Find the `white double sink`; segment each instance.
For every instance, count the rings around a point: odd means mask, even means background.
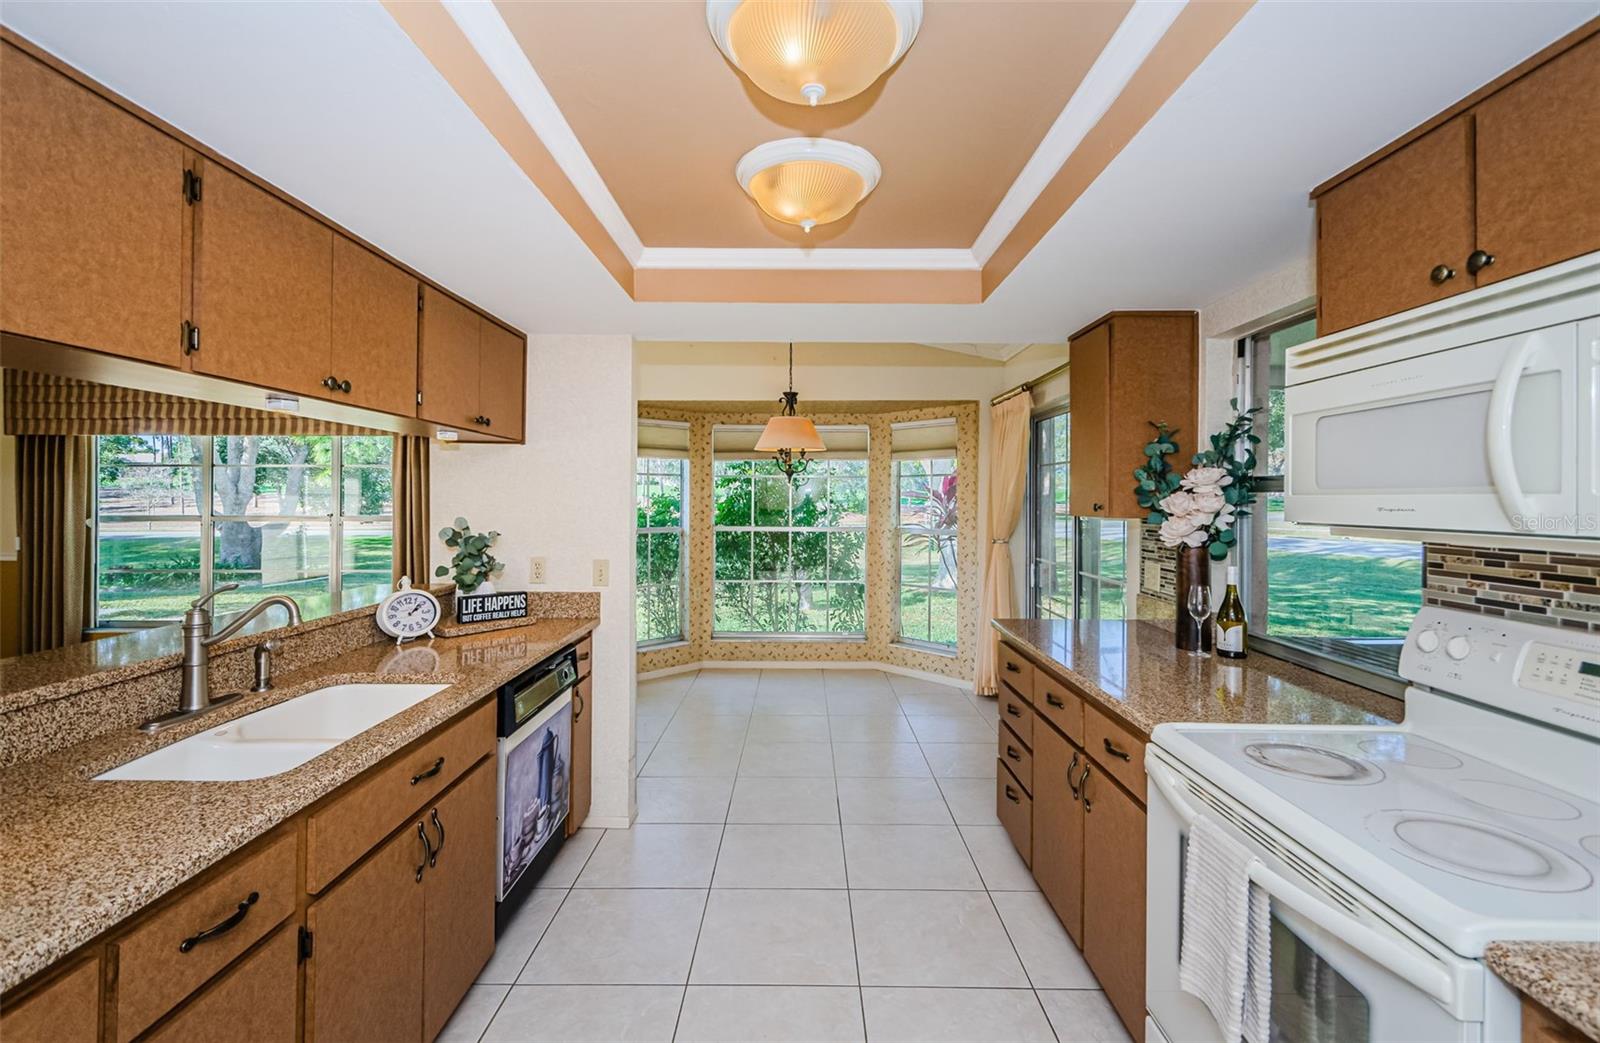
[[[339,684],[303,694],[182,740],[95,777],[97,781],[238,781],[264,778],[288,771],[445,689],[447,684],[371,684]]]

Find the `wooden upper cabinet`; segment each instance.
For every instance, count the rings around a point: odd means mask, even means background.
[[[1083,945],[1084,816],[1075,789],[1087,763],[1081,753],[1051,727],[1042,723],[1034,728],[1032,871],[1038,886],[1075,942]]]
[[[1071,472],[1070,513],[1076,516],[1106,518],[1143,518],[1146,513],[1136,502],[1132,472],[1143,460],[1143,447],[1155,433],[1151,421],[1164,421],[1177,431],[1183,459],[1194,453],[1198,362],[1197,317],[1194,312],[1115,312],[1070,338],[1073,414],[1069,431]]]
[[[0,94],[4,100],[4,118],[0,120],[0,328],[10,332],[174,367],[181,366],[186,208],[183,194],[184,152],[182,144],[6,42],[0,45]]]
[[[1084,833],[1083,919],[1084,957],[1129,1033],[1137,1040],[1142,1039],[1145,1015],[1146,812],[1095,765],[1090,771],[1082,789]]]
[[[1326,192],[1317,199],[1318,333],[1324,335],[1448,297],[1474,287],[1465,262],[1474,248],[1471,117],[1460,116],[1445,123]]]
[[[307,911],[307,927],[312,933],[313,952],[305,967],[305,1039],[311,1043],[403,1043],[422,1039],[424,963],[423,882],[426,871],[426,851],[417,831],[417,823],[403,829],[349,875],[312,903]]]
[[[396,415],[416,415],[418,319],[418,282],[413,276],[346,237],[335,234],[332,251],[332,335],[330,375],[338,381],[350,381],[350,391],[335,390],[324,392],[327,398]]]
[[[497,838],[496,761],[486,758],[436,804],[429,806],[424,822],[434,840],[435,854],[425,875],[423,1040],[435,1039],[494,951],[497,878]]]
[[[322,383],[330,374],[333,233],[330,228],[249,181],[213,162],[204,167],[202,201],[197,205],[195,239],[195,319],[200,331],[199,350],[191,356],[195,371],[317,397],[325,393]]]
[[[484,317],[481,321],[480,344],[479,400],[481,413],[489,423],[485,426],[490,433],[510,439],[520,439],[523,434],[523,420],[526,360],[526,343],[523,337]]]
[[[1476,247],[1496,259],[1477,273],[1477,284],[1484,285],[1600,249],[1600,34],[1596,34],[1504,87],[1476,106]]]
[[[420,418],[454,427],[477,429],[474,418],[480,414],[480,316],[470,308],[430,286],[424,286],[419,357],[419,387],[422,397],[416,413]]]

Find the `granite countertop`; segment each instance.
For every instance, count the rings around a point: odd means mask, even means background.
[[[400,647],[383,641],[280,677],[274,690],[249,697],[204,719],[153,737],[125,728],[0,771],[0,850],[5,851],[5,870],[0,875],[0,992],[9,989],[96,937],[411,742],[469,708],[518,673],[593,631],[598,619],[543,619],[521,627]],[[448,683],[448,688],[291,771],[263,779],[235,782],[94,782],[92,776],[192,734],[316,688],[363,681]]]
[[[1485,961],[1492,970],[1510,984],[1566,1021],[1590,1039],[1600,1041],[1600,943],[1553,943],[1518,941],[1491,942],[1485,949]]]
[[[1241,661],[1212,656],[1198,659],[1176,649],[1172,627],[1148,621],[1000,619],[991,624],[1010,643],[1072,682],[1093,704],[1119,718],[1146,740],[1157,725],[1172,722],[1245,724],[1378,725],[1398,722],[1404,714],[1403,702],[1266,655],[1255,654]]]

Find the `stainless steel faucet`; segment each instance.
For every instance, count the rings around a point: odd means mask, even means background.
[[[262,612],[276,604],[286,608],[290,627],[301,623],[301,613],[297,601],[285,595],[272,595],[262,599],[237,616],[219,632],[212,633],[212,615],[207,604],[218,595],[238,588],[239,584],[231,583],[217,588],[210,593],[192,602],[183,619],[183,655],[179,709],[143,723],[142,730],[153,734],[241,698],[243,693],[233,693],[213,699],[210,694],[209,677],[209,647],[231,637]]]

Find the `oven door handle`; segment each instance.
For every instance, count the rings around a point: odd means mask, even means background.
[[[1316,899],[1256,858],[1249,868],[1249,880],[1271,897],[1446,1007],[1453,1005],[1455,991],[1452,977],[1434,961],[1421,956],[1323,902]],[[1147,775],[1186,826],[1192,826],[1197,814],[1179,794],[1170,772],[1147,761]]]
[[[1526,335],[1518,346],[1509,352],[1492,387],[1486,422],[1486,446],[1490,475],[1503,510],[1514,527],[1530,530],[1536,529],[1537,513],[1533,504],[1524,494],[1516,474],[1513,446],[1513,415],[1516,395],[1522,374],[1535,350],[1541,345],[1541,334],[1537,331]]]

